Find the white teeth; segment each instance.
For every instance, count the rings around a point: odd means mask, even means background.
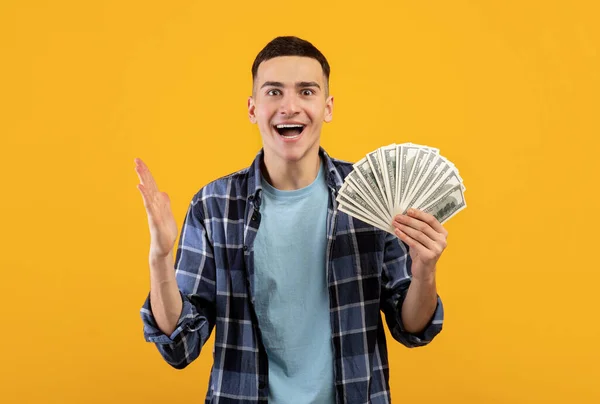
[[[278,129],[298,129],[302,132],[304,128],[304,125],[298,124],[280,124],[275,126]],[[289,135],[279,134],[283,137],[287,139],[293,139],[297,138],[301,135],[299,134],[293,135]]]
[[[281,125],[277,125],[275,126],[279,129],[284,128],[301,128],[305,127],[303,125],[293,124],[282,124]]]

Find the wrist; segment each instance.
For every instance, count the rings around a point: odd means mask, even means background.
[[[435,271],[431,271],[431,272],[424,275],[414,276],[412,278],[411,284],[413,284],[418,288],[427,288],[425,289],[434,288],[435,290],[436,282],[436,275]]]
[[[154,254],[150,256],[149,261],[151,284],[155,287],[171,283],[176,283],[175,271],[174,270],[174,265],[171,252],[167,256]]]
[[[149,255],[149,262],[152,267],[160,267],[165,265],[169,266],[172,264],[173,260],[173,252],[171,251],[165,255],[166,254],[163,254],[155,253],[151,251]]]

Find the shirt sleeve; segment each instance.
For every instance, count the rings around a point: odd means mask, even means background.
[[[201,349],[208,339],[214,326],[216,313],[215,304],[216,299],[215,264],[212,246],[207,235],[201,210],[201,199],[195,197],[190,204],[182,227],[176,255],[174,268],[182,302],[182,312],[175,329],[171,335],[164,334],[157,326],[151,307],[149,293],[140,311],[143,325],[144,340],[154,343],[167,363],[176,368],[181,369],[185,367],[199,356]]]
[[[411,268],[412,261],[408,252],[409,247],[396,236],[386,233],[381,289],[381,307],[393,338],[407,347],[415,347],[427,345],[441,331],[444,317],[443,306],[438,294],[437,299],[437,305],[433,315],[423,330],[419,333],[410,333],[404,328],[401,316],[402,306],[412,279]]]

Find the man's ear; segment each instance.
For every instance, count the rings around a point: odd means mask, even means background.
[[[256,124],[257,122],[256,116],[255,113],[255,104],[253,99],[251,95],[249,98],[248,96],[248,111],[249,121],[250,119],[251,123]]]
[[[333,103],[334,99],[333,96],[329,96],[327,99],[325,108],[325,112],[324,121],[327,123],[331,122],[331,121],[333,117]]]

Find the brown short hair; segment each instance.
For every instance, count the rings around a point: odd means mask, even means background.
[[[315,59],[321,64],[325,79],[325,93],[328,94],[329,88],[330,67],[326,58],[316,47],[309,42],[300,38],[293,36],[279,36],[272,40],[259,52],[254,61],[252,67],[252,74],[253,86],[260,63],[276,57],[285,56],[296,56],[309,57]]]

